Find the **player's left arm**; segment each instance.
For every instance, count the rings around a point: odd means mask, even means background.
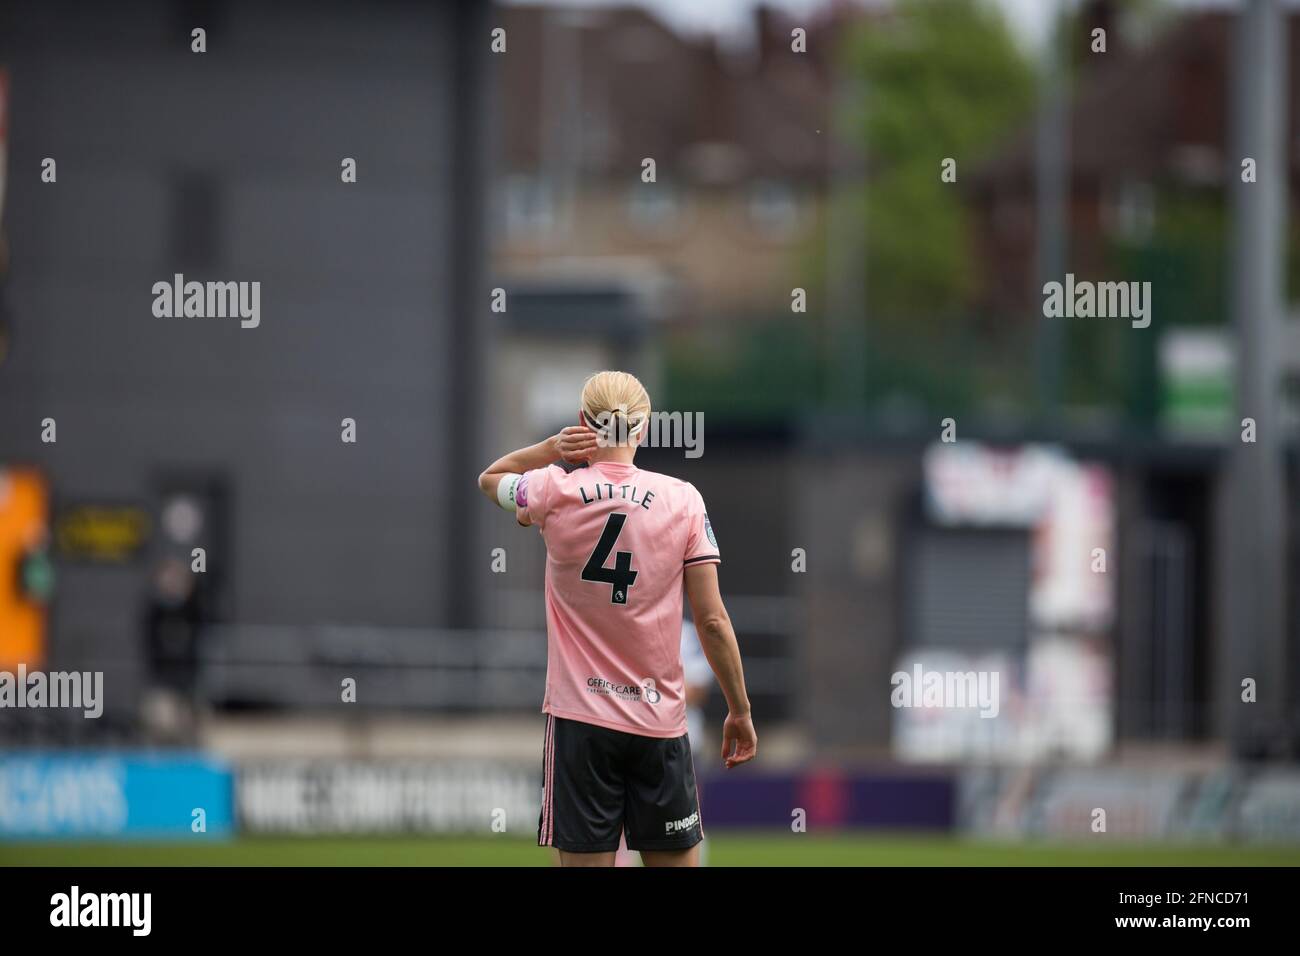
[[[514,508],[516,486],[526,472],[548,466],[562,459],[574,463],[585,461],[597,447],[596,432],[585,426],[569,426],[557,434],[531,446],[516,450],[496,460],[478,476],[478,485],[484,496],[508,510],[515,510],[520,524],[528,525],[532,522],[525,509]]]

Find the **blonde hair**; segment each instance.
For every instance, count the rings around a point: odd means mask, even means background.
[[[623,445],[642,431],[649,419],[651,408],[650,398],[642,383],[630,373],[605,370],[591,375],[584,384],[581,395],[581,409],[585,422],[596,431],[606,444]]]

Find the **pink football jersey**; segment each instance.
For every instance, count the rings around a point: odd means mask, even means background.
[[[545,583],[548,633],[548,668],[543,713],[645,736],[671,738],[687,733],[681,642],[683,607],[683,568],[690,563],[720,563],[720,554],[700,494],[691,484],[627,464],[602,462],[566,473],[558,465],[526,473],[526,509],[531,522],[539,528],[547,548]]]

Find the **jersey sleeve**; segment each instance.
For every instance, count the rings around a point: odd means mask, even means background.
[[[684,559],[684,564],[688,565],[702,563],[720,563],[720,553],[715,536],[708,517],[702,497],[693,485],[688,485],[688,496],[687,513],[688,529]]]
[[[520,511],[526,513],[532,525],[540,530],[544,529],[547,504],[551,487],[552,474],[550,467],[531,470],[525,473],[521,482],[521,491],[517,493],[517,506]]]

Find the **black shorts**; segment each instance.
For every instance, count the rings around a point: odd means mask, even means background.
[[[605,852],[617,850],[621,831],[625,831],[627,845],[630,850],[671,850],[691,848],[703,838],[696,784],[688,736],[661,738],[643,736],[547,715],[544,752],[544,785],[537,843],[571,852]]]

